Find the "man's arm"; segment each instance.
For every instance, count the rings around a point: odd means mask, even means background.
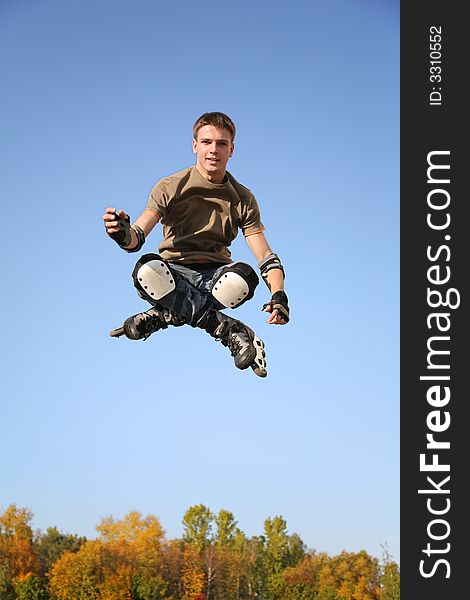
[[[144,210],[132,225],[141,229],[146,238],[158,222],[159,218],[157,214],[149,210]],[[112,207],[108,207],[102,218],[108,235],[112,236],[112,234],[119,233],[120,229],[118,221],[116,218],[116,212],[124,220],[127,216],[123,210],[116,211],[116,209]],[[130,227],[129,231],[130,235],[130,241],[124,248],[129,251],[131,251],[138,246],[139,241],[137,233],[133,227]]]
[[[272,250],[269,245],[263,232],[259,232],[245,237],[247,243],[256,259],[259,263],[273,254]],[[284,274],[282,268],[270,268],[267,272],[264,278],[265,282],[273,296],[274,300],[276,292],[284,292]],[[288,317],[276,308],[273,308],[273,303],[268,303],[264,309],[267,312],[271,313],[267,322],[271,324],[284,324],[288,322]],[[288,316],[287,300],[286,296],[286,304],[287,314]]]

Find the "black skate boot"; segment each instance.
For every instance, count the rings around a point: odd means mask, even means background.
[[[260,338],[250,328],[240,321],[236,320],[221,313],[217,313],[219,324],[211,334],[216,340],[220,340],[224,346],[228,347],[234,359],[236,367],[243,370],[251,367],[256,375],[260,377],[267,377],[266,361],[264,348],[264,344]]]
[[[132,316],[126,319],[121,327],[112,330],[109,335],[112,337],[119,337],[123,335],[133,340],[147,339],[153,333],[161,329],[166,329],[169,325],[176,326],[181,326],[185,324],[185,320],[179,317],[167,309],[153,307],[146,311]]]

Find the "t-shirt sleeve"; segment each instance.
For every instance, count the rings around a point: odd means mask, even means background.
[[[152,189],[149,195],[146,207],[146,209],[156,214],[160,219],[164,219],[167,212],[170,193],[171,182],[169,178],[166,178],[159,181]]]
[[[262,232],[265,228],[261,221],[260,212],[255,196],[251,192],[247,190],[246,196],[243,198],[242,205],[242,217],[240,226],[245,237],[257,233]]]

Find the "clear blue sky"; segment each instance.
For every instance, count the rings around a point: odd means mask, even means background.
[[[187,0],[0,0],[0,142],[2,222],[2,374],[0,508],[12,503],[32,508],[36,529],[54,525],[63,531],[94,537],[94,526],[107,514],[120,518],[131,509],[159,516],[169,538],[182,534],[181,519],[188,506],[202,502],[213,510],[230,509],[247,535],[261,534],[265,517],[283,514],[291,533],[298,532],[309,547],[330,553],[365,550],[378,557],[385,542],[394,558],[399,560],[399,8],[397,0],[223,1],[209,5]],[[231,115],[239,129],[229,171],[257,195],[268,240],[285,264],[292,319],[287,327],[268,326],[260,309],[269,291],[260,285],[253,300],[237,312],[266,342],[269,374],[265,381],[234,368],[229,352],[201,331],[185,327],[161,332],[144,342],[108,338],[108,331],[147,306],[135,294],[130,275],[137,256],[125,254],[105,236],[100,214],[112,204],[137,217],[157,179],[193,164],[190,128],[199,114],[217,109]],[[241,235],[231,247],[234,257],[255,263]],[[157,225],[142,252],[156,251],[162,230]]]

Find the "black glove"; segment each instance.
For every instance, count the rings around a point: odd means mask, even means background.
[[[124,248],[129,245],[131,241],[130,226],[130,217],[126,213],[125,217],[121,217],[119,214],[115,213],[115,217],[118,224],[120,231],[108,234],[120,247]]]
[[[277,309],[280,315],[286,323],[289,321],[289,314],[288,299],[286,293],[283,291],[278,291],[273,294],[271,299],[268,303],[264,304],[262,310],[264,311],[268,306],[271,307],[271,312],[275,309]]]

